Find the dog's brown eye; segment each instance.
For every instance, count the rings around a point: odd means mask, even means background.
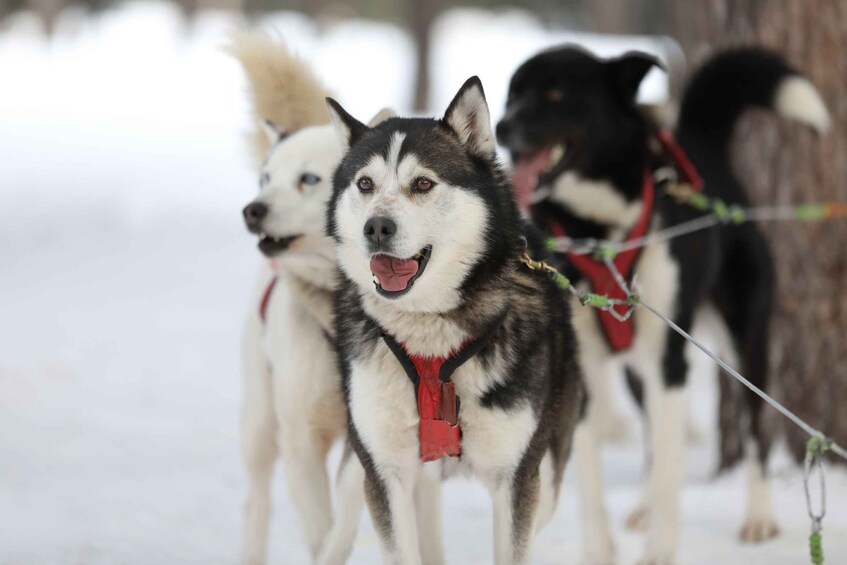
[[[552,89],[547,91],[547,97],[549,101],[554,102],[559,102],[563,100],[564,94],[562,90],[558,89]]]
[[[421,191],[427,191],[431,189],[435,184],[429,179],[425,177],[420,177],[415,181],[415,186],[416,190]]]
[[[373,190],[373,182],[371,178],[365,176],[360,178],[357,182],[357,185],[360,191],[364,192],[368,192]]]

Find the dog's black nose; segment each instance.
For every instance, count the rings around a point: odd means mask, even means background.
[[[247,228],[254,229],[258,227],[263,219],[267,216],[269,210],[266,204],[259,202],[252,202],[243,209],[243,214]]]
[[[369,219],[364,226],[364,234],[372,244],[378,247],[383,245],[389,241],[397,231],[397,227],[394,221],[388,217],[377,216]]]

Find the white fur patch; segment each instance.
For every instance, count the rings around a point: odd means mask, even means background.
[[[785,118],[797,120],[814,128],[820,133],[825,133],[830,128],[830,116],[825,104],[818,91],[808,79],[798,76],[792,76],[783,80],[778,87],[774,99],[774,109]]]
[[[597,181],[584,179],[575,172],[571,171],[557,177],[553,188],[552,199],[565,206],[577,216],[603,224],[623,228],[629,228],[637,221],[642,209],[642,204],[640,200],[629,202],[607,181]]]

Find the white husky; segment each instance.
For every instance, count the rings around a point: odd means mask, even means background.
[[[333,173],[341,157],[341,148],[329,120],[323,89],[307,67],[281,46],[261,34],[236,34],[230,48],[247,73],[256,128],[249,146],[260,163],[259,195],[242,210],[247,228],[259,237],[259,249],[268,259],[260,271],[247,319],[243,344],[244,388],[241,431],[243,456],[249,483],[243,535],[242,563],[265,563],[271,508],[270,491],[275,460],[282,455],[288,489],[313,561],[328,565],[343,563],[351,551],[363,505],[363,470],[350,450],[346,451],[338,485],[338,514],[333,521],[327,460],[328,449],[346,433],[347,419],[333,342],[331,291],[335,281],[336,261],[332,240],[325,236],[326,207],[331,191]],[[371,120],[372,126],[394,114],[386,108]]]
[[[332,242],[324,236],[324,215],[333,171],[341,155],[329,126],[316,125],[329,121],[322,98],[326,95],[311,73],[285,49],[260,34],[236,35],[230,50],[242,64],[249,80],[257,131],[250,144],[257,157],[265,159],[260,171],[260,194],[243,210],[248,229],[260,236],[259,248],[270,261],[263,267],[247,319],[243,345],[244,369],[244,393],[242,417],[242,450],[249,481],[249,493],[246,504],[242,556],[243,563],[264,563],[271,509],[270,491],[275,460],[282,454],[291,502],[295,505],[310,553],[315,557],[332,522],[330,487],[326,459],[329,448],[346,430],[346,417],[331,339],[331,292],[335,265]]]

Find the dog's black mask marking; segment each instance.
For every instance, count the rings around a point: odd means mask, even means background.
[[[576,47],[566,46],[540,53],[522,64],[511,79],[505,116],[499,123],[496,130],[498,142],[510,150],[515,164],[557,144],[562,144],[566,149],[565,158],[550,172],[554,177],[569,169],[588,179],[609,181],[629,199],[640,197],[641,180],[646,157],[648,125],[636,107],[635,98],[640,82],[654,65],[661,66],[653,56],[633,52],[616,59],[603,61]]]

